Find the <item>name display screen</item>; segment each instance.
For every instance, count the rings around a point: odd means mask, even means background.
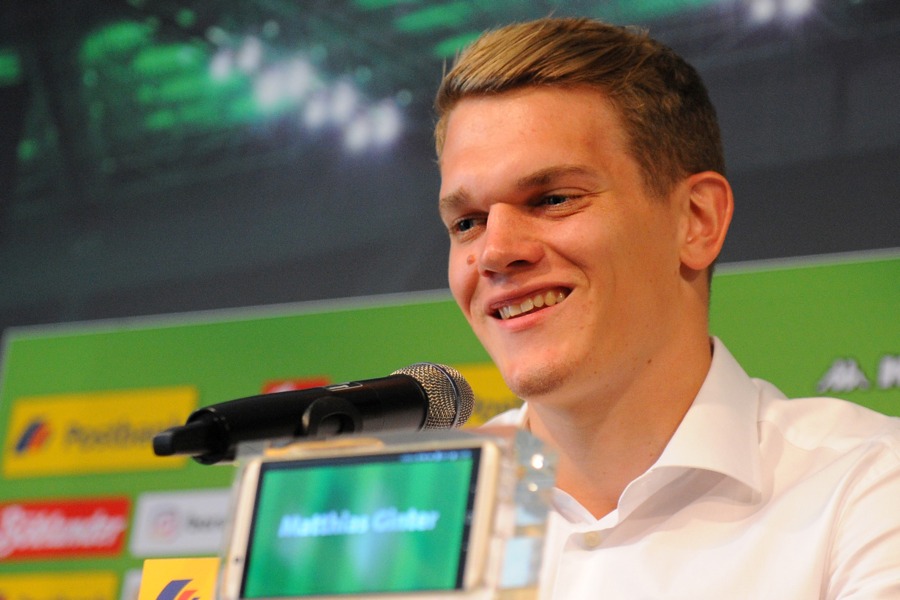
[[[481,448],[472,448],[270,462],[261,464],[241,589],[241,598],[258,598],[419,591],[461,590],[463,579]]]

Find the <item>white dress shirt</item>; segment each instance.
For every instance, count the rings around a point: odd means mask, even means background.
[[[811,599],[900,599],[900,419],[888,417],[852,403],[828,398],[788,399],[769,383],[749,377],[720,341],[715,340],[711,370],[689,410],[657,462],[625,488],[614,511],[597,520],[567,493],[556,489],[548,529],[541,583],[543,599],[741,599],[788,600]],[[527,406],[498,416],[491,423],[527,425]]]

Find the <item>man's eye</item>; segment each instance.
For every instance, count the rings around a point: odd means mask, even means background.
[[[542,203],[545,205],[557,205],[562,204],[570,200],[571,196],[559,194],[554,195],[544,196],[542,199]]]
[[[454,222],[452,229],[454,232],[461,233],[465,232],[471,229],[475,226],[475,221],[471,218],[463,218],[465,219],[460,219]]]

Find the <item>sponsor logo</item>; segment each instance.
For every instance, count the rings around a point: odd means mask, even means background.
[[[173,580],[166,584],[163,589],[157,597],[157,600],[197,600],[197,597],[193,595],[198,591],[196,589],[188,587],[191,582],[191,579],[182,579],[178,580]]]
[[[900,355],[885,355],[880,359],[878,369],[877,384],[880,389],[900,388]]]
[[[37,451],[43,447],[50,435],[50,429],[48,424],[45,419],[38,418],[28,424],[15,444],[14,451],[18,454],[30,451]]]
[[[24,502],[0,504],[0,562],[24,559],[48,559],[114,556],[121,552],[127,527],[130,501],[127,497]]]
[[[184,422],[197,405],[197,391],[190,387],[179,387],[115,392],[84,393],[18,398],[13,406],[7,437],[10,441],[3,456],[3,473],[8,477],[31,477],[75,473],[91,473],[180,467],[186,462],[186,457],[162,458],[153,455],[152,438],[161,431]]]
[[[817,384],[818,393],[843,392],[850,392],[858,390],[868,390],[873,385],[871,380],[857,360],[852,358],[839,358],[834,360]],[[900,387],[900,355],[883,355],[879,361],[877,369],[876,384],[878,388],[883,390]]]
[[[214,557],[208,558],[148,559],[144,562],[138,600],[213,600],[215,593],[216,580],[219,572],[219,559]]]
[[[99,572],[43,573],[30,573],[26,575],[0,575],[0,597],[4,600],[116,600],[116,593],[118,582],[116,574],[112,572],[98,571]]]
[[[475,396],[475,403],[472,416],[467,423],[466,427],[477,427],[499,413],[521,406],[522,401],[511,392],[503,380],[499,371],[492,362],[474,363],[454,366],[470,384]]]
[[[262,392],[266,394],[288,391],[293,391],[328,386],[332,381],[327,377],[321,377],[315,377],[296,379],[291,379],[275,380],[267,382],[263,385]]]
[[[146,557],[167,556],[180,556],[194,554],[215,554],[221,549],[229,516],[231,491],[227,489],[213,489],[158,493],[144,493],[137,499],[134,522],[130,543],[130,550],[133,555]]]

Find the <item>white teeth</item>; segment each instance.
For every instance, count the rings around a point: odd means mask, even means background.
[[[560,290],[556,290],[536,295],[518,304],[513,304],[502,307],[499,311],[500,317],[504,320],[530,312],[536,308],[540,308],[544,306],[553,306],[566,298],[566,292]]]

